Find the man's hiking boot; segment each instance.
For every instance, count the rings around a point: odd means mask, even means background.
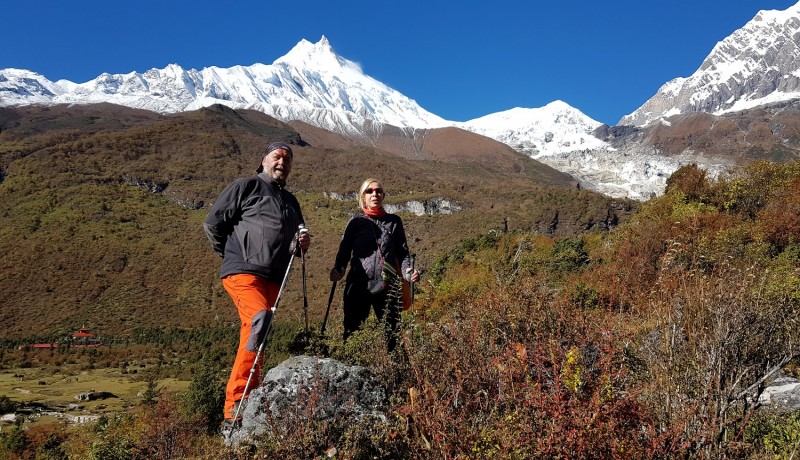
[[[243,400],[235,401],[233,408],[229,412],[227,417],[222,422],[220,430],[223,437],[229,437],[233,431],[241,426],[243,407],[241,410],[240,408]],[[239,412],[237,418],[237,411]],[[234,416],[236,418],[234,421]]]
[[[223,420],[220,429],[220,433],[224,440],[229,440],[231,436],[235,431],[237,429],[241,426],[241,418],[238,420],[234,420],[231,418],[227,418]]]
[[[221,428],[224,432],[227,428],[229,430],[235,427],[237,427],[241,425],[241,417],[238,418],[240,419],[234,420],[232,418],[228,418],[224,419],[221,425]]]
[[[237,421],[241,421],[244,408],[242,406],[241,410],[240,407],[243,403],[244,400],[237,400],[239,401],[235,401],[234,405],[230,411],[228,415],[230,416],[225,418],[231,418],[237,417]]]

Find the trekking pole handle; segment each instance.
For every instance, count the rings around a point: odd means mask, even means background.
[[[309,229],[302,223],[298,225],[298,230],[295,234],[292,243],[290,247],[291,250],[298,255],[305,252],[300,245],[300,240],[301,236],[305,234],[309,234]]]

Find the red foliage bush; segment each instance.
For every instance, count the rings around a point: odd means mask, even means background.
[[[429,457],[433,451],[438,458],[639,458],[654,456],[665,443],[657,433],[655,420],[637,400],[636,380],[630,371],[625,345],[629,340],[618,328],[586,311],[578,311],[554,301],[546,287],[527,282],[505,291],[494,291],[459,306],[447,321],[430,326],[417,336],[410,347],[414,386],[407,404],[398,409],[399,416],[408,422],[411,451],[420,453],[419,458]]]

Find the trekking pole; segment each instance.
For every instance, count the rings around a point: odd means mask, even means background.
[[[411,281],[409,282],[410,286],[410,298],[411,306],[413,306],[414,296],[414,283],[415,282]],[[413,275],[415,268],[415,254],[411,254],[411,271],[412,275]]]
[[[245,386],[242,395],[242,401],[244,401],[251,383],[264,348],[270,331],[274,322],[276,312],[288,279],[295,256],[295,250],[293,250],[284,276],[274,303],[271,309],[271,313],[270,321],[265,332],[258,349]],[[295,238],[295,249],[299,248],[299,237],[302,231],[308,232],[304,225],[301,224]],[[237,407],[233,418],[234,424],[238,419],[241,409],[244,404],[240,403]]]
[[[329,298],[326,311],[323,322],[321,328],[321,335],[324,336],[326,325],[328,318],[330,310],[331,305],[333,300],[337,282],[333,280],[332,286],[330,292]]]
[[[308,309],[308,299],[307,292],[306,273],[305,256],[305,252],[301,250],[302,283],[303,295],[303,307],[305,326],[305,337],[307,344],[310,338],[309,324]],[[305,227],[301,227],[298,233],[298,237],[302,233],[307,233],[308,231]]]

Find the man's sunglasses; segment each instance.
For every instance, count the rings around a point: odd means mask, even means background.
[[[381,188],[368,188],[364,190],[364,193],[368,195],[373,193],[374,192],[381,195],[384,194],[384,190]]]

